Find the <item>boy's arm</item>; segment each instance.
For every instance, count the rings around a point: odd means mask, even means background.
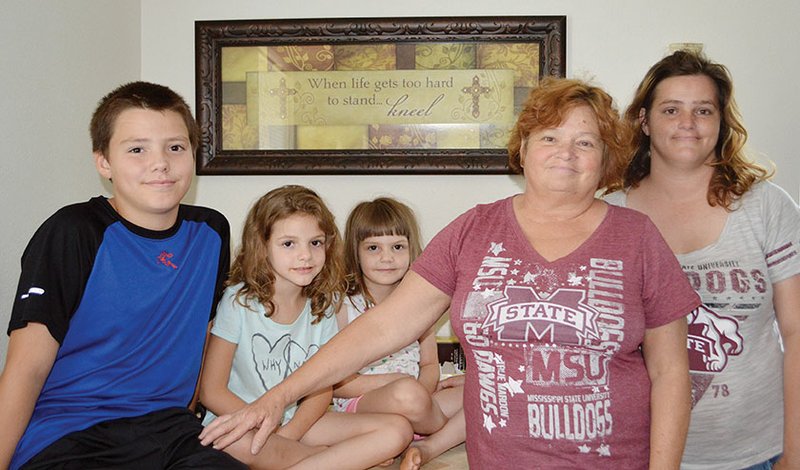
[[[290,421],[276,430],[276,434],[280,435],[287,438],[299,441],[327,410],[331,402],[332,394],[332,388],[329,387],[309,395],[300,401],[293,417]]]
[[[29,323],[26,327],[15,330],[11,333],[8,345],[5,368],[0,376],[0,468],[7,468],[17,444],[28,424],[36,402],[46,379],[54,363],[59,346],[58,342],[52,337],[46,326],[39,323]]]
[[[420,368],[418,380],[425,388],[431,394],[435,392],[440,378],[440,367],[438,355],[438,349],[435,337],[434,327],[432,327],[419,339],[420,347]]]
[[[196,411],[198,400],[199,402],[200,382],[205,364],[205,360],[206,360],[209,341],[211,335],[210,331],[214,322],[209,321],[207,328],[203,350],[200,371],[195,388],[193,396],[189,405],[189,410]]]
[[[211,334],[209,338],[207,349],[200,380],[200,400],[204,406],[218,416],[234,412],[245,406],[245,402],[228,389],[228,385],[234,354],[238,345]]]

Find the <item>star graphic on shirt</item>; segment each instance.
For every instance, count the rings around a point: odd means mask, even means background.
[[[514,396],[518,393],[523,393],[523,389],[521,387],[522,380],[516,380],[509,376],[505,385],[504,385],[506,389],[511,396]]]
[[[604,456],[611,456],[611,453],[610,448],[607,444],[603,444],[598,447],[597,451],[599,455]]]
[[[526,283],[530,284],[535,282],[537,276],[527,271],[523,277],[523,282]]]
[[[518,368],[518,371],[522,373],[523,372],[525,371],[525,367],[524,365],[520,365]]]
[[[507,281],[507,285],[512,285],[510,286],[516,285],[516,281],[514,279],[510,279]]]
[[[583,265],[578,268],[582,271],[586,271],[587,269],[588,268],[584,265]]]
[[[515,276],[518,275],[519,271],[518,269],[512,269],[511,271],[510,269],[510,274]]]
[[[491,248],[490,246],[489,252],[493,253],[496,257],[497,256],[502,252],[506,250],[503,246],[502,242],[500,243],[490,242]]]
[[[484,428],[491,434],[492,430],[497,426],[492,420],[491,416],[487,414],[484,414],[483,419],[484,417],[483,424]]]
[[[600,388],[596,386],[595,386],[593,387],[592,388],[592,393],[595,394],[600,393]]]
[[[570,286],[581,286],[583,282],[584,277],[582,276],[577,276],[575,272],[570,272],[568,276],[568,282]]]
[[[474,284],[473,286],[473,290],[475,291],[479,291],[481,288],[479,284]]]
[[[505,428],[507,425],[507,421],[505,419],[501,419],[499,422],[500,427],[501,427]]]
[[[486,288],[481,294],[483,298],[487,298],[490,297],[496,293],[498,291],[496,291],[492,288]]]
[[[515,266],[518,266],[522,264],[522,260],[518,259],[515,259],[513,263],[514,263]]]
[[[591,449],[587,444],[586,446],[585,444],[578,447],[580,453],[587,454],[591,451]]]

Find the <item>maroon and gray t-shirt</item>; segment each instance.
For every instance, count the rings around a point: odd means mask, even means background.
[[[640,347],[646,330],[670,323],[696,308],[699,301],[665,242],[646,216],[627,209],[609,206],[606,216],[594,233],[571,254],[552,262],[541,257],[527,241],[513,213],[512,197],[476,207],[455,220],[433,239],[412,269],[452,298],[451,323],[467,356],[467,379],[464,398],[470,468],[522,468],[545,467],[586,468],[647,468],[649,454],[650,384]]]
[[[768,459],[782,452],[783,432],[783,359],[773,303],[773,284],[800,274],[800,209],[782,189],[768,181],[756,185],[740,199],[728,218],[717,241],[699,250],[677,256],[692,286],[701,296],[703,304],[689,315],[689,333],[688,346],[693,387],[693,407],[690,427],[682,468],[687,470],[744,468]],[[606,198],[611,204],[626,205],[625,192],[617,192]]]

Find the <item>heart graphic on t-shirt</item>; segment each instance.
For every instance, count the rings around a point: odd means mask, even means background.
[[[278,377],[280,381],[287,377],[319,349],[318,345],[312,344],[307,349],[293,340],[290,334],[286,334],[280,337],[274,344],[262,334],[257,333],[252,336],[252,347],[253,361],[256,371],[265,390],[270,390],[268,377]]]

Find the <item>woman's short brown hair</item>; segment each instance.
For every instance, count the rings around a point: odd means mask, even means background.
[[[598,189],[606,187],[619,180],[625,165],[625,152],[627,139],[627,132],[613,103],[611,96],[599,87],[592,86],[580,80],[545,78],[537,87],[532,90],[525,103],[512,132],[508,145],[509,165],[514,172],[521,173],[522,169],[520,152],[524,142],[533,133],[539,130],[558,126],[562,122],[569,111],[578,106],[587,105],[592,109],[597,119],[601,139],[604,145],[603,158],[603,174],[600,179]]]

